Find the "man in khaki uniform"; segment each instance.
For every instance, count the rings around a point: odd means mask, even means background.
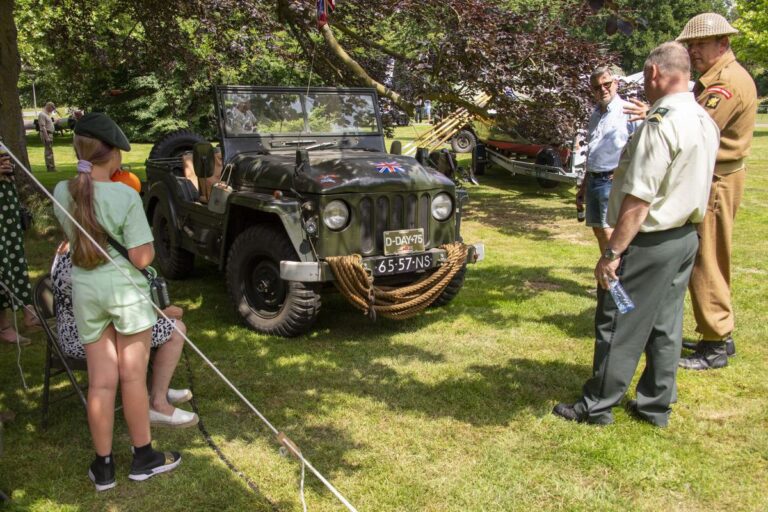
[[[52,146],[55,128],[51,115],[55,110],[55,105],[51,102],[47,102],[44,108],[38,115],[38,123],[40,136],[44,146],[44,154],[46,166],[48,172],[54,172],[56,171]]]
[[[745,161],[750,149],[755,123],[757,96],[755,84],[748,72],[739,64],[730,48],[728,36],[738,32],[719,14],[705,13],[696,16],[687,23],[677,40],[687,45],[693,68],[701,74],[693,89],[697,100],[710,115],[720,129],[720,142],[706,217],[699,226],[700,246],[690,283],[690,289],[697,328],[702,337],[700,343],[684,345],[695,350],[694,354],[680,360],[680,368],[699,370],[719,368],[726,366],[730,355],[736,354],[733,341],[734,319],[730,287],[730,277],[732,234],[735,216],[743,194],[746,170]]]
[[[612,408],[622,400],[631,382],[642,355],[646,355],[646,365],[637,385],[637,399],[626,404],[630,414],[658,426],[667,426],[676,390],[675,380],[681,348],[684,297],[698,247],[696,226],[705,215],[719,137],[718,128],[688,90],[690,63],[686,49],[677,42],[664,43],[650,53],[644,67],[645,94],[653,104],[646,120],[625,147],[614,175],[608,206],[608,223],[614,227],[607,248],[595,267],[595,276],[599,284],[595,320],[595,341],[592,376],[584,384],[581,398],[573,404],[559,403],[552,413],[569,421],[605,424],[613,422]],[[608,289],[617,279],[636,306],[622,315]]]

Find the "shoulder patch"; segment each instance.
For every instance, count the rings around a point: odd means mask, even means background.
[[[713,86],[706,89],[705,92],[712,94],[718,94],[722,95],[726,99],[730,99],[733,97],[733,93],[726,89],[722,87],[717,86]]]
[[[650,113],[646,120],[648,122],[652,124],[659,124],[662,120],[665,115],[669,112],[669,109],[660,107]]]
[[[716,109],[722,99],[721,97],[714,95],[710,95],[705,102],[705,107],[711,109]]]

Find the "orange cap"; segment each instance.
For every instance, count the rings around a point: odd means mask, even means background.
[[[111,177],[111,181],[115,182],[119,182],[125,184],[134,189],[137,193],[141,193],[141,183],[137,175],[129,171],[123,170],[122,169],[114,172]]]

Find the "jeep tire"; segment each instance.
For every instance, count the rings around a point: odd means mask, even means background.
[[[186,129],[180,129],[166,134],[156,143],[152,147],[148,158],[152,159],[177,157],[187,151],[192,151],[194,144],[201,142],[206,142],[205,138],[198,134]]]
[[[431,305],[433,307],[438,307],[446,305],[456,297],[463,286],[466,272],[466,263],[464,263],[459,271],[455,275],[440,294]]]
[[[226,270],[226,275],[228,291],[238,313],[249,327],[261,333],[289,337],[297,336],[305,332],[313,325],[320,311],[321,301],[318,285],[284,280],[280,278],[280,260],[298,260],[295,250],[286,235],[279,229],[269,225],[256,225],[244,231],[237,237],[229,251]]]
[[[169,216],[161,205],[157,205],[154,211],[152,221],[152,231],[156,256],[155,262],[161,273],[165,276],[171,279],[182,279],[188,277],[192,271],[194,266],[194,254],[182,248],[178,245],[174,244],[172,231],[174,228]]]

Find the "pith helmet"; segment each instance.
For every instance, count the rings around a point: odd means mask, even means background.
[[[727,20],[721,15],[714,13],[703,13],[692,18],[688,21],[683,30],[676,40],[682,42],[696,39],[737,34],[738,30],[731,26]]]

